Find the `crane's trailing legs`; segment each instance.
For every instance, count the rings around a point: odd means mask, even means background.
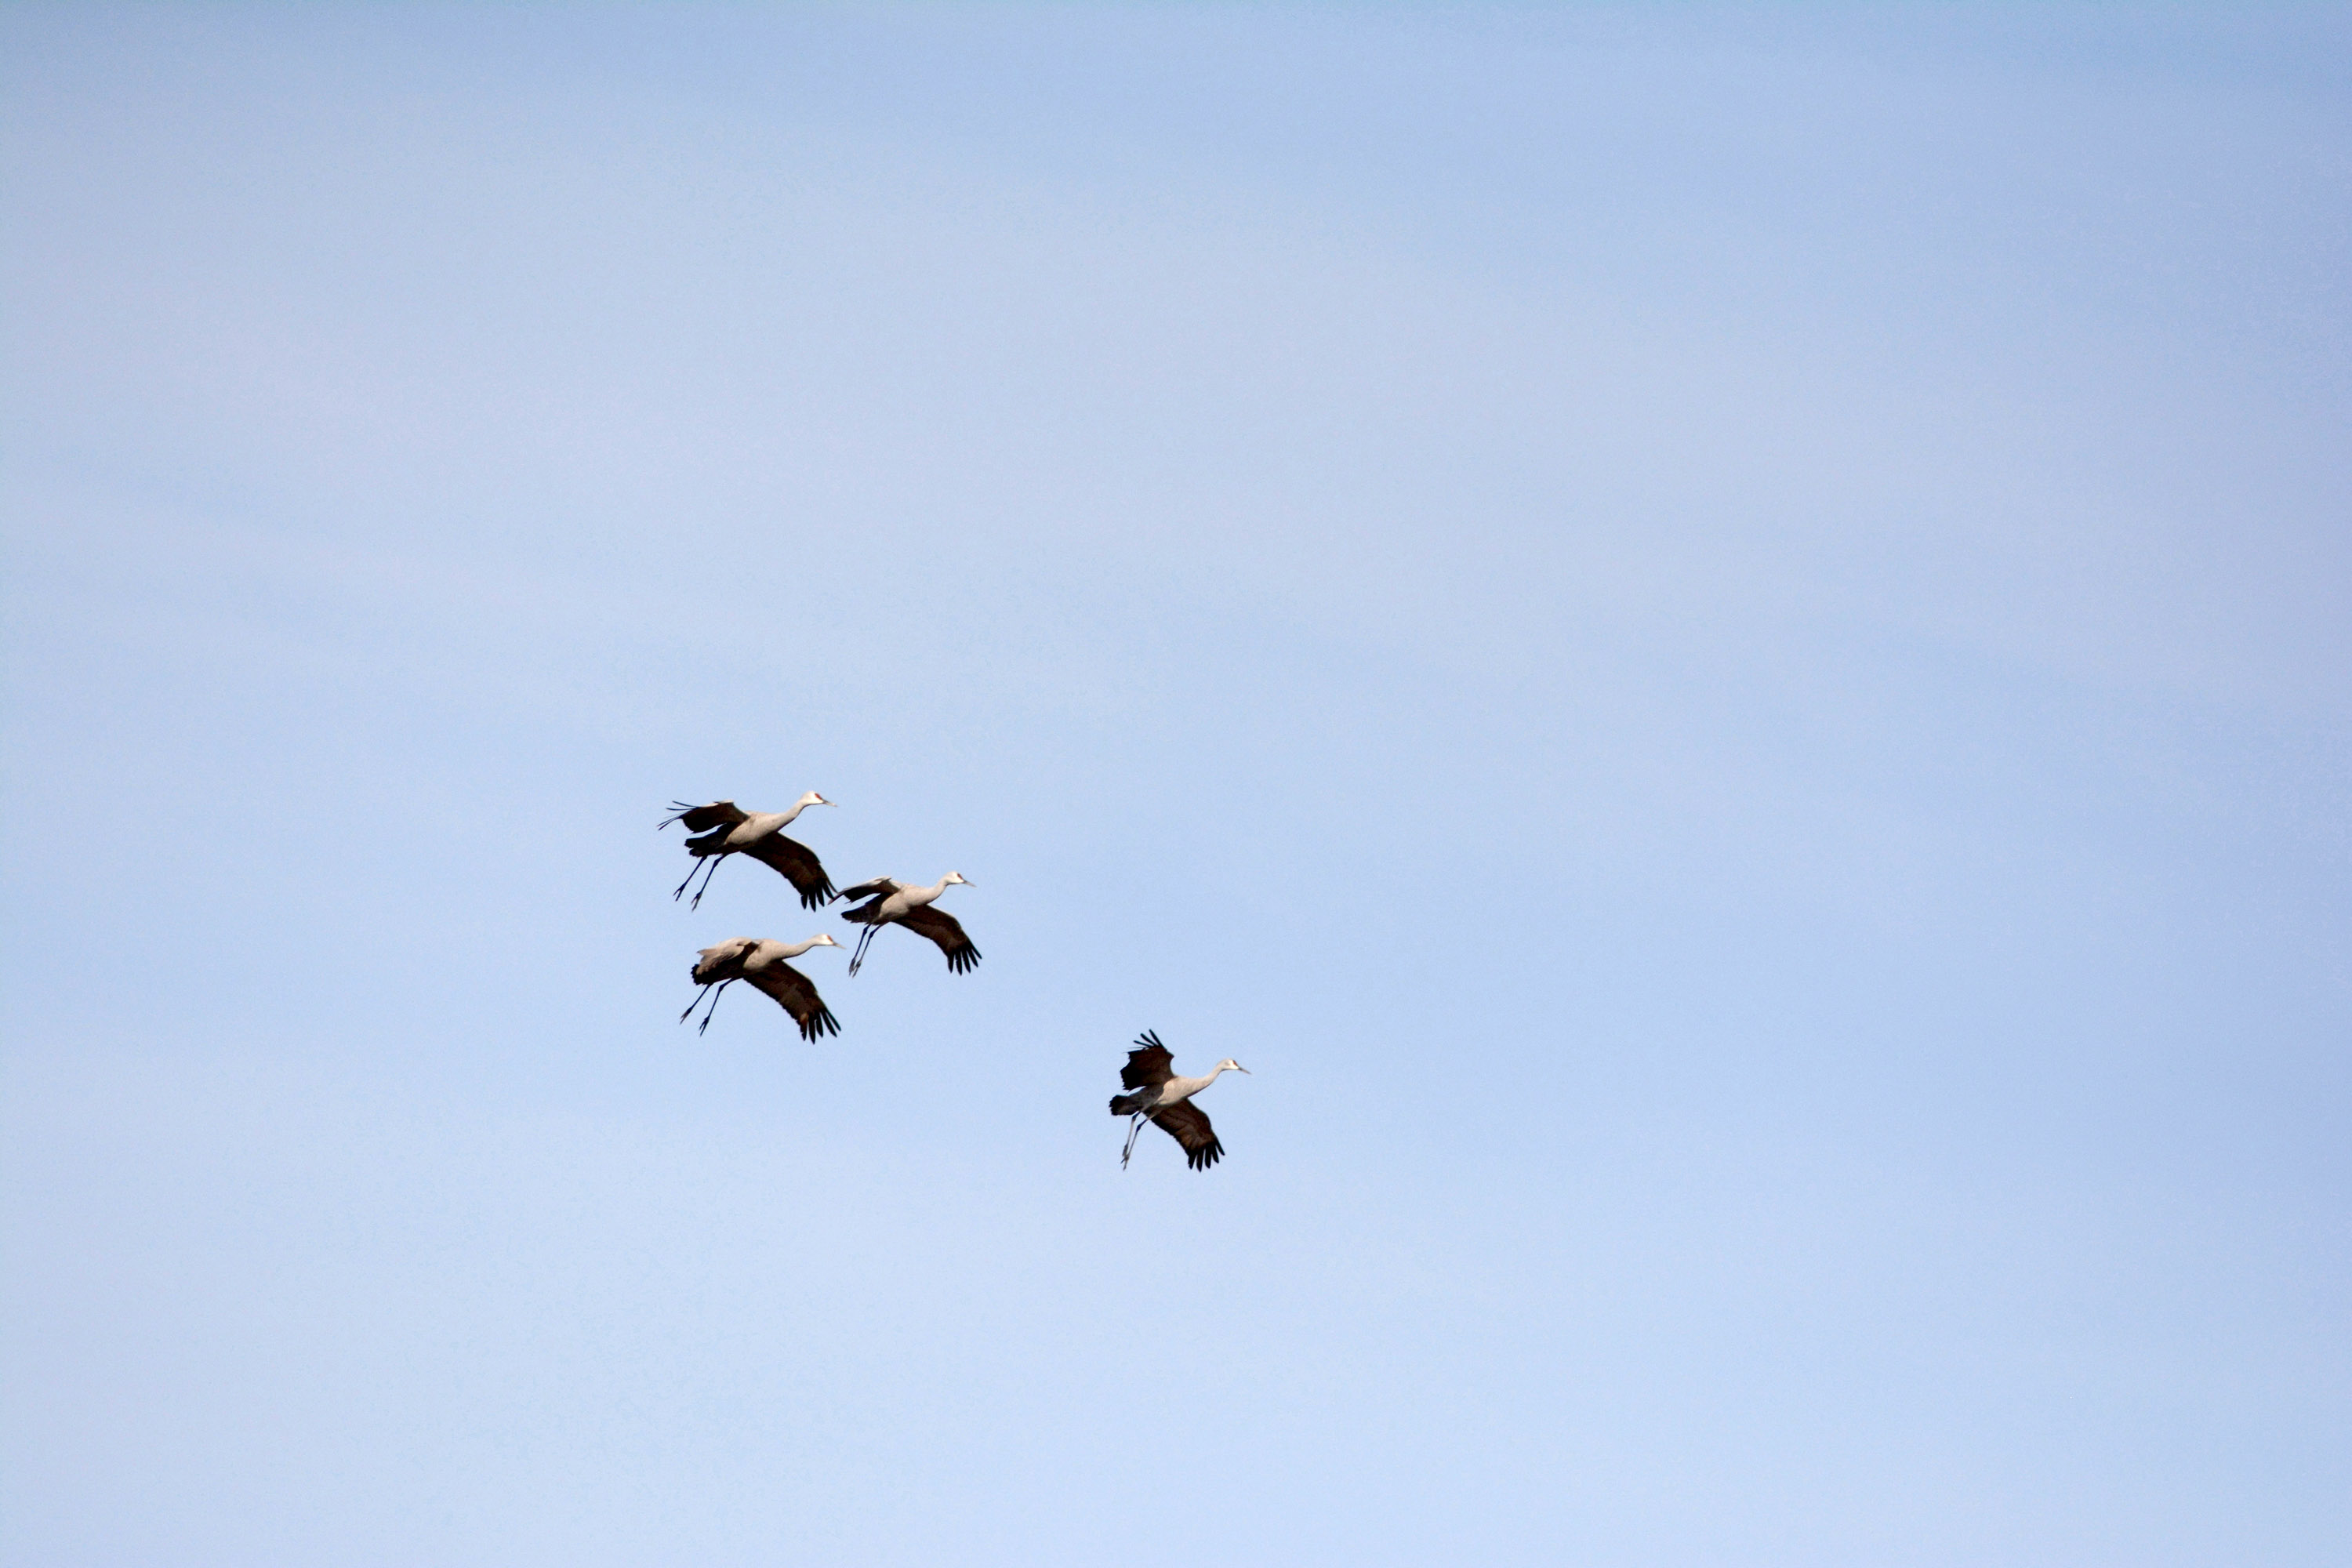
[[[858,973],[867,948],[879,929],[879,923],[866,926],[859,938],[847,968],[847,973],[854,976]]]
[[[689,902],[689,910],[698,910],[700,898],[706,893],[710,881],[715,875],[716,866],[723,860],[724,856],[714,856],[709,858],[701,887],[698,889]]]
[[[709,1007],[698,1030],[698,1034],[706,1032],[715,1009],[717,1000],[734,981],[730,979],[721,983],[707,994]],[[698,994],[695,1000],[681,1016],[679,1021],[682,1025],[706,999],[706,994]]]
[[[1122,1170],[1127,1169],[1140,1128],[1148,1119],[1148,1112],[1138,1112],[1130,1118],[1130,1131],[1122,1152],[1121,1163]]]
[[[684,894],[688,884],[692,883],[697,874],[703,876],[703,887],[697,890],[689,906],[690,910],[698,908],[699,899],[707,889],[719,860],[724,858],[724,855],[714,855],[696,864],[673,895],[674,901]]]

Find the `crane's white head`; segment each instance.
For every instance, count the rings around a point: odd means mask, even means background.
[[[949,871],[943,879],[943,885],[972,885],[960,872]]]
[[[814,805],[837,805],[837,803],[827,800],[817,792],[810,791],[803,795],[795,804],[796,808],[804,807]]]
[[[824,933],[820,933],[810,939],[810,946],[815,946],[819,945],[838,947],[842,945],[828,934]]]
[[[1228,1058],[1218,1063],[1216,1070],[1234,1070],[1248,1073],[1250,1069],[1245,1068],[1234,1059]]]

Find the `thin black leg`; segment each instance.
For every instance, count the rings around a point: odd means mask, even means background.
[[[735,982],[731,979],[719,984],[711,995],[710,1004],[698,1030],[698,1035],[706,1032],[715,1010],[717,1002],[725,990]]]
[[[707,862],[702,887],[697,890],[689,905],[690,910],[698,908],[699,900],[706,892],[719,863],[725,858],[724,854],[711,856]]]

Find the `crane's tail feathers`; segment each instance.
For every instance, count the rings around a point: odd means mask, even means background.
[[[1139,1091],[1115,1097],[1108,1102],[1110,1112],[1116,1116],[1132,1116],[1140,1114],[1150,1101],[1150,1096],[1148,1091]]]

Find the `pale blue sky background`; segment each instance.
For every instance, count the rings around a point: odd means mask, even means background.
[[[879,1563],[2326,1564],[2352,1556],[2352,24],[2343,10],[97,8],[5,11],[8,869],[3,1557],[9,1565]],[[679,1030],[697,946],[821,929],[763,868],[730,864],[698,913],[677,906],[672,797],[778,805],[814,786],[844,803],[806,830],[838,877],[970,875],[950,900],[987,956],[969,978],[898,936],[856,982],[811,956],[845,1033],[812,1048],[755,996]],[[1156,1133],[1123,1174],[1107,1100],[1127,1039],[1154,1026],[1192,1068],[1233,1053],[1257,1071],[1208,1093],[1229,1160],[1195,1176]]]

